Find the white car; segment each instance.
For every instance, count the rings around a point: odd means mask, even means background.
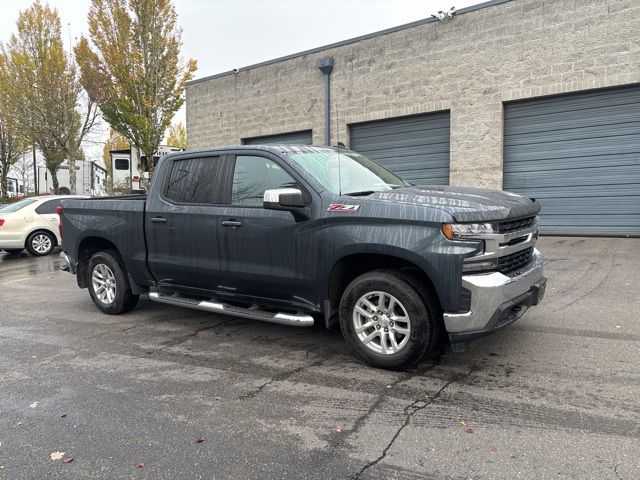
[[[50,254],[56,246],[61,243],[59,228],[59,217],[56,210],[63,198],[86,198],[85,196],[47,196],[27,198],[0,208],[0,248],[11,254],[19,253],[26,248],[33,256],[42,256]]]

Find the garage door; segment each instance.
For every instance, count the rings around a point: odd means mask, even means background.
[[[259,145],[282,144],[293,145],[297,144],[304,145],[312,145],[312,130],[307,130],[305,131],[301,131],[268,136],[254,137],[243,139],[243,144],[248,145]]]
[[[559,234],[640,235],[640,87],[608,89],[505,104],[504,167],[504,189],[537,198],[543,207],[541,218],[543,232]]]
[[[449,185],[449,158],[450,112],[439,112],[433,114],[405,117],[350,125],[350,146],[352,150],[365,155],[412,183],[419,185]]]

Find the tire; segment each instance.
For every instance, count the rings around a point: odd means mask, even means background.
[[[58,191],[58,195],[70,195],[70,189],[67,187],[59,187]]]
[[[16,255],[21,253],[24,249],[4,249],[5,252],[10,255]]]
[[[31,233],[27,238],[25,246],[29,253],[34,256],[45,256],[51,254],[56,245],[56,237],[50,232],[42,230]]]
[[[137,304],[139,296],[132,293],[125,269],[120,259],[114,251],[101,251],[93,255],[89,261],[87,271],[87,283],[90,295],[95,305],[103,312],[112,315],[116,315],[128,312]],[[101,286],[106,287],[101,289]]]
[[[344,291],[340,304],[340,325],[344,339],[356,355],[370,365],[375,367],[394,370],[409,368],[434,351],[440,339],[441,325],[440,309],[428,290],[409,275],[397,271],[379,270],[361,275],[352,281]],[[380,297],[384,297],[383,308],[376,313],[370,306],[379,306]],[[356,333],[357,327],[365,330]],[[364,327],[374,321],[374,326]],[[392,342],[392,337],[396,340],[396,346]]]

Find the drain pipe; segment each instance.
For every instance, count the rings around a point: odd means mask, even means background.
[[[324,145],[330,146],[330,76],[332,72],[334,64],[334,59],[331,57],[326,57],[318,60],[315,66],[323,73],[324,81]]]

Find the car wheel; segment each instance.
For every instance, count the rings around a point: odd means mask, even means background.
[[[56,241],[54,235],[46,231],[37,231],[30,234],[26,242],[26,247],[30,254],[34,256],[45,256],[50,254],[56,246]]]
[[[95,305],[105,313],[115,315],[124,313],[132,309],[137,304],[139,296],[132,293],[125,269],[119,257],[113,251],[102,251],[93,255],[89,261],[87,270],[88,280],[88,287],[90,295]]]
[[[427,354],[432,352],[440,339],[441,325],[440,313],[437,304],[425,288],[409,275],[393,271],[381,271],[369,272],[358,277],[349,284],[343,294],[340,305],[340,325],[345,340],[355,354],[371,366],[388,369],[404,369],[412,366]]]
[[[16,255],[21,253],[24,249],[4,249],[5,252],[11,255]]]

